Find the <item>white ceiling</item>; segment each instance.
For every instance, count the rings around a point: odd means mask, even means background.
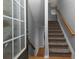
[[[51,7],[56,7],[57,5],[57,1],[59,0],[48,0],[48,1],[51,5]]]

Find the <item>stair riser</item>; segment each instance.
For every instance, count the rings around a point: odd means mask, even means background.
[[[47,30],[62,30],[60,28],[56,29],[58,28],[51,28]]]
[[[50,48],[54,48],[52,47],[58,48],[56,47],[61,48],[68,48],[68,45],[49,45]]]
[[[51,28],[58,27],[60,26],[56,25],[48,25],[48,28],[50,28],[53,27]]]
[[[51,41],[52,43],[54,42],[58,43],[59,42],[63,43],[61,42],[67,42],[64,40],[49,40],[49,44]]]
[[[64,49],[68,49],[68,46],[64,47],[66,46],[60,47],[62,46],[49,46],[49,49],[53,48],[51,49],[55,48],[60,49],[58,48]]]
[[[63,35],[63,33],[47,33],[50,35]]]
[[[54,25],[59,23],[50,23],[48,22],[49,25]]]
[[[52,29],[57,29],[57,30],[61,28],[55,27],[57,28],[53,27],[49,27],[48,29],[50,30],[50,29],[54,30]]]
[[[57,23],[48,23],[49,27],[50,25],[54,25],[59,26],[59,24]]]
[[[57,21],[53,22],[54,21],[50,21],[49,23],[48,21],[48,35],[49,49],[49,55],[52,56],[71,56],[71,54],[67,43],[66,42],[65,37],[64,39],[64,35]]]
[[[57,32],[62,30],[60,29],[52,29],[54,30],[50,29],[50,31],[48,28],[48,32],[51,31],[57,31]]]
[[[51,37],[60,37],[60,38],[64,36],[62,35],[48,35],[49,39]]]
[[[59,26],[59,24],[48,24],[48,26],[52,26],[50,25],[55,26]]]
[[[54,43],[49,43],[49,46],[54,46],[59,47],[57,46],[62,47],[64,46],[67,47],[69,46],[66,44],[61,43],[63,44],[56,43],[58,44]]]
[[[59,24],[55,22],[55,23],[48,22],[48,24],[54,24],[52,25],[57,24]]]
[[[56,26],[52,26],[47,28],[61,28],[59,26],[55,27]]]
[[[50,33],[62,33],[62,31],[48,31],[48,35]]]
[[[49,36],[63,36],[63,34],[49,34]]]
[[[71,57],[71,54],[70,53],[64,54],[59,54],[55,53],[51,53],[48,55],[52,56],[56,57],[54,56],[58,57],[56,56],[61,57],[67,57],[65,56],[70,57]]]

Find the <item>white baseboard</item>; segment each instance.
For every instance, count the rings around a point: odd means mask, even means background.
[[[37,56],[39,49],[40,48],[36,49],[35,50],[34,55]]]
[[[44,56],[45,59],[48,59],[50,57],[48,56]]]

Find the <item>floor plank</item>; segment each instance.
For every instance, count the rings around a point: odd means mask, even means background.
[[[71,59],[71,57],[50,57],[47,59]],[[44,57],[32,56],[30,56],[29,59],[46,59]]]
[[[44,56],[44,51],[45,49],[44,48],[40,48],[38,52],[37,56],[29,56],[29,59],[45,59]],[[71,57],[58,57],[55,56],[47,58],[48,59],[71,59]]]
[[[42,48],[39,48],[39,50],[37,56],[44,57],[44,50],[46,49]]]

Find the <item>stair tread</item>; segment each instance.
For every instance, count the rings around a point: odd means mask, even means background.
[[[59,26],[57,27],[52,27],[54,26],[50,27],[47,28],[61,28]]]
[[[56,57],[54,56],[58,57],[56,56],[61,57],[67,57],[65,56],[70,57],[71,57],[71,53],[50,53],[49,51],[49,56],[53,56]]]
[[[68,48],[68,45],[49,45],[49,48]]]
[[[54,40],[58,39],[62,39],[63,41],[64,37],[49,37],[49,39],[56,39]]]
[[[54,35],[48,35],[48,37],[64,37],[64,35],[58,34]]]
[[[48,31],[48,35],[50,33],[64,33],[61,31]]]
[[[62,31],[58,22],[56,21],[52,22],[54,21],[49,21],[48,24],[48,33],[49,47],[49,55],[51,56],[55,55],[53,56],[71,56],[71,53],[65,38],[64,39],[64,35]]]
[[[50,42],[57,42],[55,43],[62,42],[66,42],[66,40],[47,40]]]
[[[51,29],[49,30],[48,28],[48,31],[61,31],[61,29],[57,29],[53,30]]]
[[[49,42],[49,45],[67,45],[67,43],[65,42]]]
[[[54,27],[59,27],[59,24],[56,24],[52,25],[54,24],[50,24],[47,26]]]
[[[62,30],[59,28],[48,28],[48,30]]]
[[[49,49],[49,52],[52,53],[52,52],[55,53],[70,53],[70,50],[68,49],[64,49],[52,48],[54,49]]]
[[[48,35],[63,35],[63,33],[48,33]]]

